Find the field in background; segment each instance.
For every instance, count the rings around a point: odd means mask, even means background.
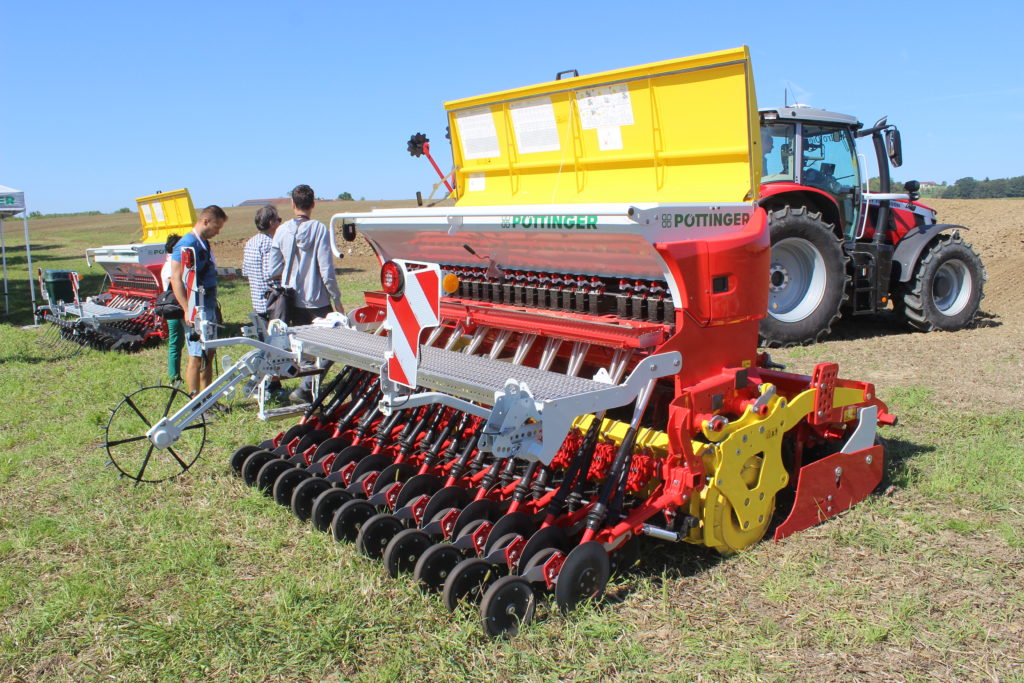
[[[820,527],[724,560],[693,547],[651,543],[635,572],[613,580],[607,600],[564,618],[545,608],[535,624],[512,643],[488,641],[480,634],[474,611],[464,608],[453,617],[408,580],[394,581],[350,545],[336,545],[227,473],[226,458],[238,444],[266,439],[279,427],[260,423],[246,404],[211,422],[205,456],[183,479],[165,485],[132,487],[117,479],[100,449],[102,426],[122,393],[165,378],[163,346],[129,356],[88,351],[75,358],[53,361],[38,344],[38,331],[19,329],[29,318],[16,238],[8,240],[15,316],[0,327],[0,680],[301,679],[305,680],[681,679],[864,680],[987,679],[1024,680],[1024,387],[1024,294],[1024,200],[933,200],[943,220],[973,227],[966,237],[980,251],[990,275],[979,326],[959,333],[912,334],[892,321],[840,323],[831,342],[772,354],[802,373],[819,361],[838,360],[843,375],[873,381],[901,423],[885,430],[892,467],[888,491]],[[129,241],[138,231],[137,215],[131,214],[32,220],[33,258],[39,267],[84,269],[83,248]],[[348,304],[376,282],[375,262],[356,241],[349,256],[337,264]],[[255,208],[228,209],[231,220],[214,247],[220,265],[237,267]],[[246,283],[235,279],[221,289],[227,320],[240,324],[249,308]],[[364,208],[358,201],[320,204],[315,217]],[[102,278],[91,272],[85,286],[98,286]]]

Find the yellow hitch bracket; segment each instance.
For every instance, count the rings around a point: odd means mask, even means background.
[[[769,401],[767,414],[762,418],[749,405],[741,417],[726,427],[727,436],[715,446],[715,470],[706,495],[721,493],[731,505],[742,529],[764,524],[772,512],[775,494],[789,483],[789,476],[782,459],[782,443],[784,434],[793,428],[813,410],[816,390],[808,389],[789,401],[782,397],[775,396]]]

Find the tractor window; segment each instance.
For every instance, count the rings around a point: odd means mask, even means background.
[[[762,124],[761,131],[763,148],[762,169],[762,182],[794,181],[795,125],[786,123]]]
[[[802,183],[836,195],[849,193],[858,183],[855,148],[848,129],[803,124],[802,176]]]

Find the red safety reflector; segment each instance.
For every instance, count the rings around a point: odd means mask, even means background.
[[[403,277],[401,270],[394,262],[388,261],[383,266],[381,272],[381,284],[384,292],[389,295],[396,297],[401,296],[404,284]]]

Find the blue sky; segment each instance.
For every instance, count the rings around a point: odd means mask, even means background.
[[[187,186],[196,204],[234,205],[248,198],[279,196],[303,181],[327,198],[346,190],[358,198],[401,198],[428,191],[435,178],[425,159],[412,159],[404,149],[409,135],[421,131],[431,136],[443,168],[451,164],[445,148],[443,101],[550,80],[557,71],[574,68],[587,73],[749,44],[760,106],[781,104],[785,86],[806,104],[856,115],[867,124],[886,114],[902,131],[905,163],[895,177],[934,181],[1024,175],[1024,65],[1019,50],[1024,4],[1007,2],[852,3],[538,2],[527,0],[506,3],[270,2],[87,3],[8,0],[4,6],[0,59],[6,97],[0,120],[0,183],[25,190],[30,210],[56,212],[133,207],[135,196]]]

